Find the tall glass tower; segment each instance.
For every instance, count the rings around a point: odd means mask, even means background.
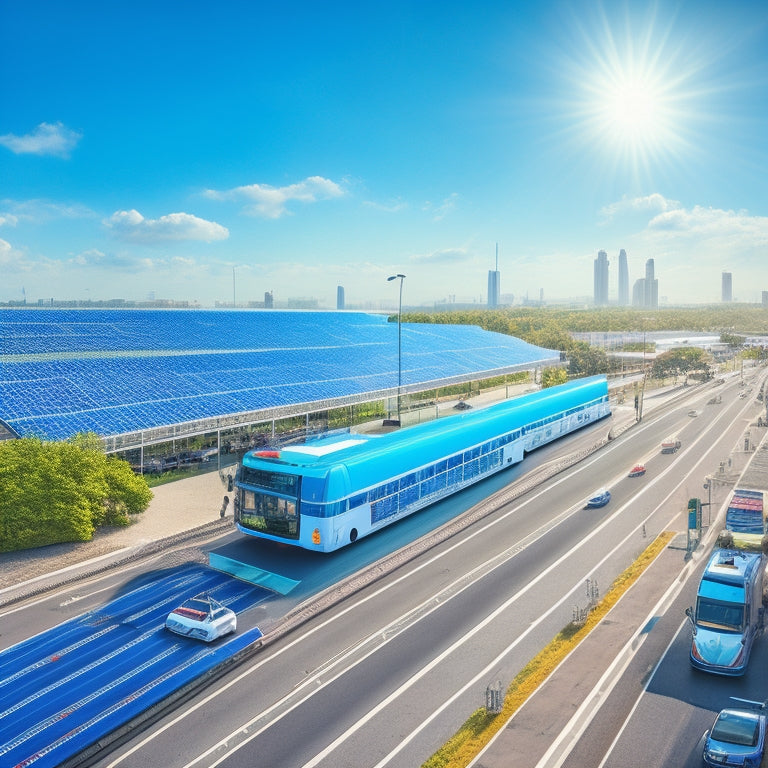
[[[496,308],[499,306],[500,294],[500,274],[498,270],[498,242],[496,245],[496,256],[495,269],[488,272],[488,295],[487,304],[488,308]]]
[[[597,306],[604,306],[608,304],[608,271],[609,263],[607,254],[604,250],[600,250],[597,257],[594,262],[594,304]]]
[[[655,264],[653,258],[647,260],[646,265],[644,289],[644,301],[643,305],[648,308],[658,308],[658,281],[655,277]]]
[[[732,272],[722,272],[722,303],[728,303],[732,302]]]
[[[625,249],[621,249],[619,253],[618,278],[618,306],[627,306],[630,304],[629,289],[629,277],[627,255]]]

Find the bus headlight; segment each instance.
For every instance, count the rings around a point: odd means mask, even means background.
[[[312,533],[312,543],[316,545],[322,544],[321,543],[321,536],[319,528],[315,528]]]

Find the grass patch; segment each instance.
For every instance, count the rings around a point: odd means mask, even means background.
[[[521,670],[508,687],[501,712],[497,714],[489,713],[484,707],[475,711],[449,741],[423,764],[422,768],[465,768],[482,749],[565,658],[592,630],[605,616],[621,597],[669,543],[676,534],[667,531],[660,534],[624,572],[619,575],[603,598],[598,602],[589,614],[584,624],[569,623],[558,635]]]

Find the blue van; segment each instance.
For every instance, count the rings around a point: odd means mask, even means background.
[[[717,549],[713,552],[702,576],[698,589],[695,611],[691,608],[685,611],[693,625],[690,660],[695,668],[715,674],[738,676],[745,672],[753,643],[763,628],[763,608],[762,599],[765,564],[761,553]]]

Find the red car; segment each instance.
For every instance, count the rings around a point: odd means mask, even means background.
[[[638,464],[633,467],[628,476],[631,477],[637,477],[641,476],[645,474],[646,470],[645,466],[641,464]]]

